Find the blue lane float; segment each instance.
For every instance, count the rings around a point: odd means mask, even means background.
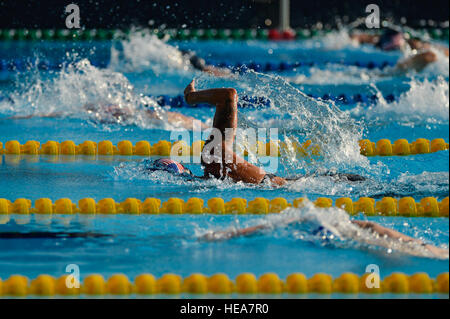
[[[321,96],[312,94],[308,94],[309,97],[319,100],[329,101],[330,100],[339,104],[350,105],[355,105],[359,103],[365,105],[370,105],[376,103],[380,98],[374,94],[354,94],[354,95],[342,93],[338,95],[326,94]],[[175,108],[188,107],[211,107],[210,105],[206,104],[189,105],[184,101],[184,97],[180,95],[172,97],[165,95],[159,96],[152,96],[160,106],[170,106]],[[243,108],[250,108],[269,107],[274,106],[273,102],[270,99],[263,97],[244,95],[239,95],[238,107]],[[393,94],[388,94],[383,97],[387,103],[391,103],[399,99]]]
[[[319,100],[329,101],[330,100],[338,104],[349,105],[357,105],[355,104],[370,105],[376,103],[380,98],[374,94],[355,94],[353,95],[344,93],[336,95],[326,93],[320,96],[313,94],[306,94],[310,97]],[[172,96],[164,95],[155,96],[149,95],[148,96],[155,99],[160,106],[170,106],[176,108],[185,108],[189,107],[194,108],[200,108],[205,107],[209,108],[212,107],[208,104],[203,103],[194,105],[190,105],[185,102],[183,95]],[[243,108],[251,108],[270,107],[275,105],[273,103],[269,98],[259,96],[239,95],[238,107]],[[383,97],[386,102],[391,103],[399,99],[393,94],[388,94]],[[15,103],[9,96],[0,96],[0,102],[6,101],[10,103]]]
[[[329,64],[337,64],[370,69],[383,69],[386,67],[395,65],[395,63],[387,61],[380,62],[370,61],[366,62],[332,61],[321,62],[307,61],[299,61],[291,63],[287,62],[282,62],[278,63],[272,62],[247,62],[249,63],[239,62],[236,63],[228,62],[209,61],[206,63],[220,67],[227,68],[242,72],[248,69],[258,72],[274,72],[293,71],[299,68],[304,67],[323,66]],[[47,60],[42,60],[38,62],[22,59],[0,59],[0,71],[23,71],[33,67],[43,70],[58,70],[62,68],[65,63]],[[94,66],[100,68],[106,68],[109,63],[108,61],[93,60],[89,62]]]
[[[375,69],[383,69],[387,67],[391,67],[395,65],[395,62],[386,61],[382,61],[381,63],[373,61],[363,62],[358,61],[354,62],[344,61],[331,61],[321,62],[307,61],[290,63],[286,62],[275,63],[273,62],[263,62],[259,63],[253,62],[245,63],[241,62],[233,63],[225,62],[207,61],[208,64],[214,65],[219,67],[233,69],[240,71],[249,69],[253,70],[257,72],[275,72],[291,71],[295,70],[299,68],[306,67],[323,66],[329,64],[337,64],[351,66],[355,66],[360,68]]]

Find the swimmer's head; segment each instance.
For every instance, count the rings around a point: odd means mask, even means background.
[[[383,50],[387,51],[400,50],[403,48],[406,43],[406,41],[403,33],[395,30],[390,29],[386,29],[380,37],[379,42],[378,40],[377,46]]]
[[[188,169],[178,162],[169,158],[159,158],[161,159],[156,159],[153,163],[153,169],[158,170],[162,170],[178,175],[192,175],[192,172]]]

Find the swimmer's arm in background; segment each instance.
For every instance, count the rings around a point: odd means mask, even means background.
[[[388,237],[394,239],[399,240],[406,243],[411,242],[415,242],[421,244],[425,248],[437,256],[444,257],[448,256],[448,250],[442,249],[432,245],[426,244],[420,240],[413,238],[389,228],[384,227],[376,223],[369,221],[352,220],[351,222],[357,225],[363,229],[368,229],[372,231],[382,237]]]
[[[387,228],[380,225],[376,223],[370,221],[352,220],[351,222],[357,225],[361,228],[365,229],[369,229],[381,236],[386,236],[395,239],[402,239],[402,241],[406,242],[417,241],[414,238],[407,236],[392,229]]]
[[[432,48],[434,48],[442,52],[448,57],[449,55],[449,48],[443,45],[437,44],[432,44],[415,39],[409,39],[407,42],[412,49],[419,50],[429,50]]]
[[[372,35],[364,33],[359,33],[361,34],[354,34],[350,35],[350,38],[355,41],[356,41],[361,44],[376,44],[379,40],[379,36],[377,35]]]
[[[177,112],[168,111],[167,113],[166,111],[168,123],[178,127],[182,127],[188,130],[192,130],[201,128],[201,129],[205,130],[209,128],[207,124],[193,117],[187,116],[181,113]],[[146,115],[147,113],[148,118],[153,119],[163,120],[162,116],[160,115],[154,110],[148,109]],[[200,126],[195,128],[194,124],[195,119],[199,122]]]
[[[405,72],[409,70],[411,70],[422,71],[425,67],[431,63],[436,62],[437,58],[436,54],[431,51],[427,51],[425,52],[419,53],[405,60],[398,62],[394,69],[394,72]]]
[[[240,229],[224,231],[220,231],[211,233],[203,237],[206,239],[227,239],[244,236],[248,236],[253,234],[261,230],[270,228],[266,225],[258,225],[254,226]]]
[[[8,119],[21,119],[40,118],[56,118],[64,116],[62,112],[51,112],[53,113],[43,114],[39,114],[21,115],[17,115],[6,118]]]
[[[177,126],[181,126],[189,130],[199,129],[200,128],[204,130],[208,129],[209,127],[207,124],[194,118],[194,117],[187,116],[181,113],[177,112],[170,112],[170,110],[167,114],[168,118],[168,122]],[[200,125],[200,127],[195,127],[194,125],[194,121],[198,121]]]
[[[217,77],[226,77],[231,75],[231,71],[229,69],[216,67],[211,65],[205,65],[202,70],[203,72],[208,73]]]
[[[229,230],[212,232],[207,234],[203,236],[203,239],[209,240],[226,239],[234,238],[244,236],[249,236],[254,234],[262,230],[269,229],[273,226],[265,224],[260,224],[254,226],[238,229]],[[301,218],[294,218],[287,221],[285,225],[287,226],[294,223],[302,222],[304,220]]]

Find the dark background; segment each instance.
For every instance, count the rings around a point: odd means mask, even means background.
[[[65,7],[72,2],[80,6],[81,28],[126,28],[132,26],[145,26],[156,27],[164,25],[168,28],[237,28],[266,27],[265,20],[269,18],[272,22],[271,28],[278,25],[278,0],[155,0],[117,0],[111,1],[89,0],[73,1],[67,0],[0,0],[0,28],[65,28]],[[379,4],[382,19],[391,18],[396,22],[400,22],[401,17],[406,18],[406,24],[412,27],[428,27],[439,26],[440,22],[449,21],[449,0],[443,0],[396,0],[382,1],[370,0],[366,1],[358,0],[327,1],[321,0],[311,0],[307,1],[291,0],[291,26],[295,28],[300,27],[310,27],[319,21],[326,27],[332,27],[336,25],[336,17],[340,17],[344,21],[352,21],[361,16],[365,16],[365,7],[371,3]]]

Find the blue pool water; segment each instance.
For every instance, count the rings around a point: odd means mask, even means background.
[[[339,197],[413,197],[417,200],[430,195],[442,199],[449,195],[449,151],[402,157],[362,157],[356,142],[363,137],[375,141],[382,138],[414,140],[418,138],[449,138],[448,59],[442,58],[422,72],[390,77],[385,71],[346,65],[352,62],[394,62],[401,58],[401,53],[384,53],[369,47],[354,47],[342,33],[334,33],[324,38],[291,42],[171,42],[169,46],[152,37],[133,35],[130,40],[115,43],[11,42],[0,43],[0,59],[21,58],[30,62],[29,70],[0,70],[0,141],[17,140],[23,144],[29,139],[43,142],[71,140],[78,144],[86,140],[110,140],[115,144],[121,140],[140,141],[174,140],[172,133],[181,130],[162,122],[150,122],[142,117],[141,105],[148,96],[179,95],[194,76],[199,88],[231,86],[236,88],[239,95],[265,96],[275,102],[271,108],[248,108],[240,110],[240,119],[254,127],[278,127],[281,141],[290,138],[301,140],[317,137],[326,155],[324,160],[309,162],[303,159],[278,162],[278,174],[284,176],[324,169],[358,173],[369,178],[364,182],[352,184],[337,182],[328,177],[304,178],[278,189],[219,181],[188,181],[159,172],[148,174],[142,173],[141,157],[109,157],[6,155],[0,156],[0,197],[12,200],[23,197],[32,200],[45,197],[54,200],[68,196],[75,204],[80,198],[91,197],[97,200],[108,197],[120,201],[133,197],[143,200],[149,196],[162,199],[199,197],[206,201],[212,197],[252,199],[256,197],[293,199],[305,196],[312,200],[325,196],[335,199]],[[79,264],[82,276],[95,272],[105,275],[121,272],[131,277],[144,272],[160,275],[171,272],[185,276],[197,271],[206,274],[223,272],[233,277],[242,272],[276,272],[282,277],[294,272],[303,272],[306,276],[322,271],[336,276],[348,271],[363,275],[368,264],[379,264],[382,276],[398,271],[410,274],[423,270],[432,276],[449,271],[448,260],[407,255],[399,249],[388,250],[347,238],[322,239],[300,226],[284,226],[279,217],[192,215],[170,216],[53,216],[50,220],[37,216],[0,216],[0,233],[59,232],[95,232],[106,236],[87,238],[0,238],[0,278],[18,273],[32,277],[42,273],[60,276],[68,264]],[[282,72],[270,72],[266,75],[249,71],[238,73],[232,78],[214,78],[194,71],[178,60],[175,46],[193,50],[207,60],[233,63],[314,61],[315,65]],[[371,217],[369,219],[434,245],[449,249],[449,218],[405,218]],[[305,94],[326,94],[393,94],[398,99],[392,103],[378,101],[369,105],[338,105],[309,98]],[[255,224],[259,222],[271,223],[275,229],[248,237],[214,242],[201,241],[201,235],[209,231]],[[114,104],[133,110],[135,116],[123,121],[102,121],[109,116],[103,113],[89,114],[81,108],[86,103]],[[211,124],[213,108],[173,109]],[[62,70],[44,70],[36,68],[36,60],[64,64]],[[19,115],[36,115],[57,112],[60,118],[43,118],[9,119]],[[107,68],[94,67],[89,61],[110,62]],[[307,212],[317,217],[328,213],[320,208]],[[187,163],[194,173],[201,175],[201,166]],[[343,224],[347,218],[337,213]]]

